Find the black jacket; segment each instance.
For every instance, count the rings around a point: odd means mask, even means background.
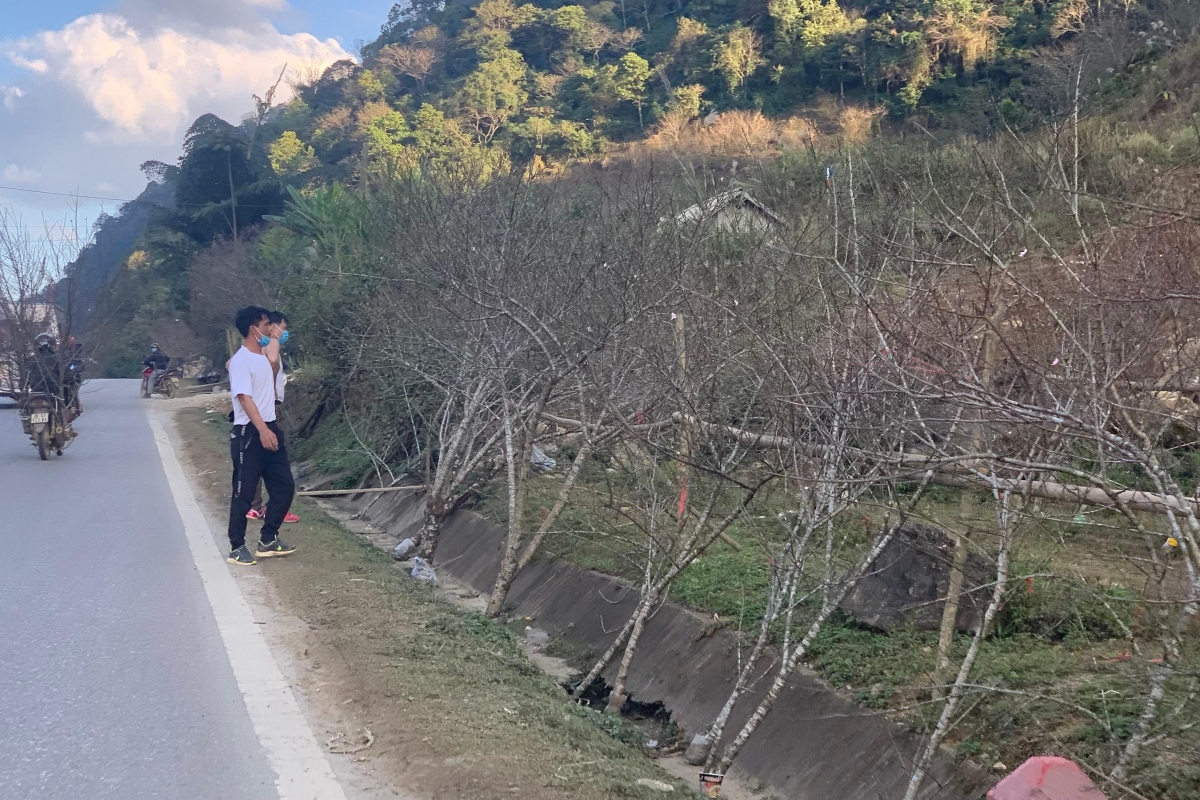
[[[26,388],[29,392],[57,394],[60,381],[58,356],[53,353],[38,353],[27,358],[25,362]]]
[[[157,370],[163,370],[168,368],[170,359],[167,355],[161,351],[151,353],[142,363],[147,366]]]

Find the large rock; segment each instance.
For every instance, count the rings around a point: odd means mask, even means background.
[[[844,599],[841,608],[852,615],[862,624],[884,631],[899,627],[910,627],[920,630],[936,630],[940,628],[953,552],[953,540],[945,532],[929,526],[914,524],[901,530],[881,553],[873,568]],[[979,589],[993,580],[991,568],[985,559],[973,553],[969,555],[963,586],[969,592],[961,596],[956,625],[961,632],[974,631],[980,623],[987,601],[986,590]]]

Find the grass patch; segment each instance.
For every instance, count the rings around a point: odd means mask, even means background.
[[[288,526],[289,539],[300,547],[296,556],[259,565],[269,576],[283,606],[306,621],[317,644],[311,645],[322,687],[336,684],[368,711],[370,727],[377,737],[373,764],[391,761],[398,782],[422,795],[495,799],[517,797],[549,800],[567,796],[592,800],[660,797],[635,781],[644,777],[672,783],[685,796],[694,796],[686,785],[663,772],[640,751],[642,735],[636,726],[570,702],[563,690],[526,658],[508,629],[480,615],[450,605],[398,569],[388,555],[325,516],[314,502],[301,497],[295,505],[304,522]],[[214,503],[221,502],[227,458],[225,424],[207,422],[202,410],[186,409],[176,418],[197,469],[220,471],[208,485]]]

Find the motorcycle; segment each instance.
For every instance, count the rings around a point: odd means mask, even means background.
[[[182,378],[182,369],[178,366],[172,366],[167,369],[158,371],[156,376],[153,368],[148,367],[143,370],[143,386],[147,386],[153,376],[153,383],[148,392],[143,391],[143,397],[148,397],[157,392],[171,400],[175,397],[179,382]]]
[[[30,436],[42,460],[47,460],[51,451],[56,452],[59,457],[75,437],[71,424],[72,419],[70,410],[59,396],[52,393],[37,392],[27,394],[22,398],[19,412],[24,432]]]

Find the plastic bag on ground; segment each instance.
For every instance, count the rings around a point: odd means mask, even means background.
[[[419,556],[413,558],[413,565],[410,573],[413,578],[419,581],[429,583],[435,586],[439,583],[436,573],[432,565]]]
[[[415,542],[410,538],[406,538],[398,543],[392,552],[394,559],[402,561],[407,560],[415,553],[417,548]]]
[[[553,471],[556,467],[556,460],[549,456],[537,445],[533,445],[530,460],[531,464],[534,468],[546,471]]]

